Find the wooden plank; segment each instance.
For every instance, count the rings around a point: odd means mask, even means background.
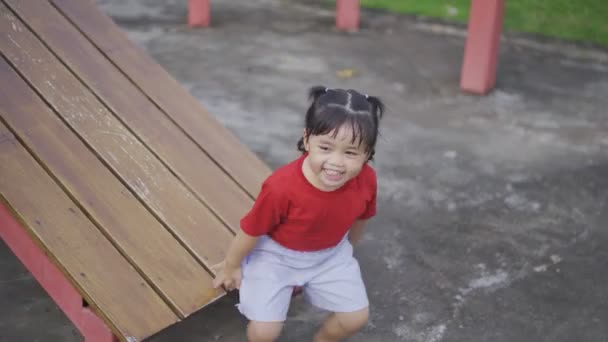
[[[96,312],[119,337],[133,337],[140,340],[177,321],[177,317],[171,310],[129,263],[120,254],[89,220],[85,214],[79,209],[23,147],[0,121],[0,194],[0,198],[5,205],[9,207],[35,241],[45,250],[76,288],[77,287]]]
[[[46,1],[5,0],[8,6],[12,8],[56,55],[60,57],[101,100],[147,145],[161,158],[170,169],[181,178],[196,195],[200,198],[234,231],[239,229],[240,219],[252,205],[252,199],[204,153],[137,88],[74,27]]]
[[[7,64],[3,59],[0,63],[0,75],[4,84],[10,85],[0,96],[0,109],[2,118],[20,137],[86,211],[129,259],[135,265],[170,304],[181,317],[186,316],[213,300],[220,294],[211,289],[212,277],[147,210],[132,193],[128,191],[82,142],[78,139]]]
[[[148,150],[88,89],[58,60],[47,50],[17,18],[6,14],[0,22],[0,31],[4,34],[0,38],[0,49],[5,57],[18,68],[23,78],[27,80],[72,129],[104,162],[113,172],[183,243],[207,267],[222,260],[232,236],[231,232]]]
[[[254,154],[202,107],[200,103],[192,96],[158,64],[140,49],[130,42],[125,33],[95,7],[94,3],[78,0],[51,0],[78,28],[148,95],[166,113],[223,168],[253,197],[257,196],[262,182],[270,173],[270,169]]]

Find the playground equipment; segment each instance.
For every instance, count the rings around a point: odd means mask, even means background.
[[[495,86],[498,54],[504,7],[504,0],[471,0],[471,7],[461,73],[460,86],[462,90],[476,94],[486,94]],[[359,28],[360,18],[360,0],[336,0],[336,29],[343,31],[355,31]],[[207,27],[211,24],[210,7],[210,0],[189,0],[188,24],[192,27]]]

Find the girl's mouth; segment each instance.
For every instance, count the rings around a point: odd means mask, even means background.
[[[334,170],[327,169],[323,169],[324,176],[330,181],[333,182],[337,182],[341,180],[343,176],[344,172],[342,172]]]

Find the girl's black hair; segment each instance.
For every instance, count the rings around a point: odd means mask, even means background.
[[[379,133],[379,122],[385,110],[385,106],[379,98],[362,94],[352,89],[346,89],[327,88],[323,86],[314,86],[309,91],[309,97],[312,101],[305,118],[305,136],[307,140],[310,135],[322,135],[333,132],[335,136],[342,125],[347,124],[353,129],[352,144],[356,141],[364,144],[369,155],[368,160],[372,160],[375,153],[376,140]],[[305,153],[304,137],[297,142],[298,150]]]

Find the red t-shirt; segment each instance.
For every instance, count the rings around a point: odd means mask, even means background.
[[[293,250],[312,251],[332,247],[338,244],[356,220],[368,219],[376,214],[376,200],[377,184],[375,171],[366,163],[359,174],[335,191],[325,192],[314,187],[305,177],[302,171],[302,164],[306,155],[301,157],[281,167],[265,180],[258,196],[251,210],[241,219],[241,229],[250,236],[268,235],[278,243]]]

